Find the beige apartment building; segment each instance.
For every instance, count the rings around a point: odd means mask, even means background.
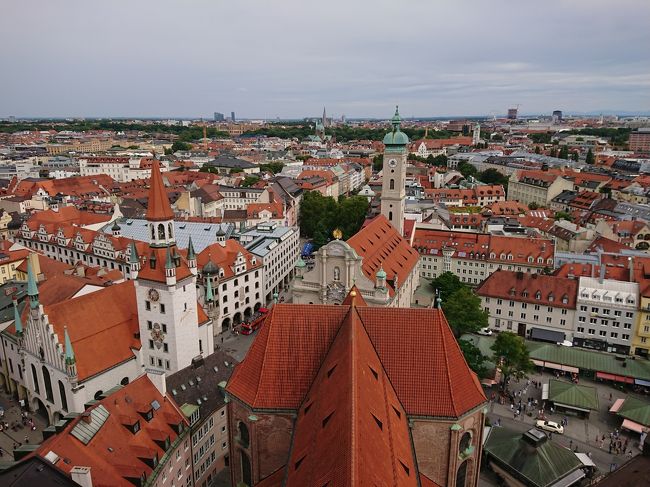
[[[540,206],[548,206],[553,198],[559,195],[562,191],[569,190],[573,190],[573,183],[561,176],[544,171],[521,170],[512,174],[508,184],[508,200],[515,200],[527,205],[534,203]]]

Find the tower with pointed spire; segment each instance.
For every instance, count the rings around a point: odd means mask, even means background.
[[[408,136],[400,130],[401,122],[398,107],[396,107],[395,114],[391,120],[392,130],[384,136],[383,142],[385,146],[382,175],[381,212],[398,232],[403,236],[406,190],[405,192],[406,170],[408,153],[407,146],[409,142]]]
[[[66,325],[64,328],[64,352],[66,372],[69,380],[74,388],[76,385],[78,378],[75,356],[68,330]]]
[[[327,119],[325,106],[323,107],[322,124],[323,128],[327,127]]]
[[[198,311],[196,283],[196,255],[193,244],[190,239],[186,259],[181,255],[176,244],[173,214],[163,182],[158,162],[153,162],[146,216],[149,234],[149,246],[143,257],[139,257],[133,242],[130,251],[130,271],[135,277],[135,286],[144,366],[153,371],[172,373],[191,364],[192,359],[202,354],[208,355],[213,349],[212,325],[199,326],[199,315],[206,316]]]

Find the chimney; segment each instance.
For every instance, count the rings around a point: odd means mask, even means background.
[[[599,281],[602,285],[605,275],[606,269],[606,265],[602,264],[601,263],[599,277]]]
[[[71,469],[70,474],[72,481],[81,486],[82,487],[93,487],[93,484],[91,474],[91,468],[82,466],[76,466]]]
[[[629,282],[634,282],[634,270],[633,257],[629,256],[631,257],[628,257],[629,271]]]

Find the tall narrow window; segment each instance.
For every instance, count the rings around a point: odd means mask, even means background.
[[[34,385],[34,390],[36,393],[40,393],[40,389],[39,384],[37,373],[35,366],[32,364],[31,363],[31,368],[33,377]]]
[[[160,240],[164,240],[165,238],[165,230],[164,223],[163,225],[162,223],[158,225],[158,239]]]
[[[390,179],[389,188],[390,189],[392,190],[395,189],[395,181],[394,179]]]
[[[54,402],[50,374],[48,370],[45,366],[42,366],[42,371],[44,382],[45,389],[47,398],[50,402]]]
[[[68,407],[66,394],[65,387],[62,381],[60,380],[59,379],[58,383],[60,399],[62,404],[62,408],[66,411],[68,410]]]

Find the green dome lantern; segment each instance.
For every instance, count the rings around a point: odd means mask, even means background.
[[[383,143],[388,146],[401,146],[409,144],[409,139],[407,135],[400,130],[401,122],[401,118],[398,110],[398,106],[396,106],[396,110],[394,115],[391,120],[391,123],[393,127],[392,131],[386,134],[383,140]]]
[[[296,267],[299,268],[304,268],[306,267],[306,263],[304,262],[302,258],[299,258],[296,264]]]
[[[376,273],[376,277],[380,279],[386,279],[387,275],[382,266]]]

